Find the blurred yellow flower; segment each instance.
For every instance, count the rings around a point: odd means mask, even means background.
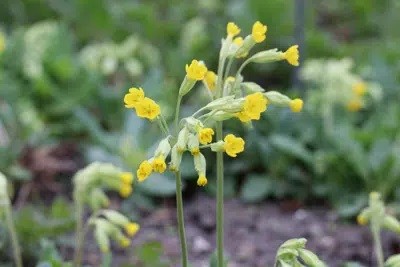
[[[132,173],[126,172],[124,172],[120,174],[120,178],[122,182],[128,184],[132,184],[133,180],[133,176]]]
[[[202,63],[196,60],[192,60],[191,64],[189,65],[186,64],[186,68],[185,66],[187,77],[192,80],[199,80],[197,81],[204,79],[205,76],[207,72],[207,67]]]
[[[239,36],[240,37],[236,37],[233,41],[233,43],[237,45],[238,47],[242,46],[243,42],[244,42],[243,38]]]
[[[130,108],[136,108],[137,104],[143,100],[144,98],[144,92],[142,88],[136,88],[134,87],[129,89],[129,93],[127,93],[124,97],[124,99],[125,107]]]
[[[197,181],[197,185],[200,186],[205,186],[207,183],[207,179],[204,175],[200,175]]]
[[[299,66],[299,56],[298,45],[294,45],[290,47],[283,53],[284,60],[285,58],[288,62],[290,64],[294,66]]]
[[[144,118],[146,118],[152,120],[156,118],[160,113],[160,108],[158,104],[156,102],[149,98],[146,97],[136,105],[136,111],[138,116]]]
[[[244,149],[245,142],[242,138],[234,136],[233,134],[228,134],[224,139],[224,149],[227,154],[232,157],[236,157],[238,155],[236,154],[244,151]]]
[[[191,154],[194,156],[199,154],[200,152],[200,151],[199,147],[194,147],[190,149]]]
[[[137,172],[137,177],[139,182],[141,182],[147,179],[151,174],[153,170],[153,168],[149,161],[145,160],[140,164],[138,169]]]
[[[296,99],[291,100],[289,104],[290,108],[292,111],[293,112],[300,112],[302,110],[303,106],[303,100],[302,100],[298,98]]]
[[[355,98],[351,100],[347,103],[347,104],[346,108],[351,112],[355,112],[359,111],[362,107],[362,103],[360,99],[359,98]]]
[[[366,91],[367,91],[367,87],[365,83],[361,81],[356,83],[355,83],[352,88],[352,90],[357,96],[361,96],[365,95]]]
[[[226,29],[227,31],[227,35],[231,37],[233,37],[239,34],[241,30],[240,29],[235,23],[231,22],[230,21],[227,25]]]
[[[126,232],[128,236],[132,237],[138,232],[140,228],[139,224],[132,222],[130,222],[124,226],[125,232]]]
[[[131,242],[130,239],[126,238],[128,237],[122,236],[118,241],[119,245],[123,248],[125,248],[129,246],[130,246]]]
[[[128,184],[122,183],[120,187],[119,192],[120,196],[125,198],[129,196],[132,192],[132,185]]]
[[[257,43],[260,43],[266,39],[267,26],[262,24],[262,23],[258,21],[254,23],[252,29],[252,36],[253,40]]]
[[[367,223],[368,222],[366,217],[361,214],[360,213],[357,217],[357,223],[360,225],[366,225]]]
[[[216,85],[217,75],[212,71],[207,71],[206,76],[205,74],[204,80],[209,90],[214,90]]]
[[[199,142],[204,145],[205,145],[212,142],[212,137],[213,139],[214,132],[212,128],[203,128],[199,131],[198,136]]]

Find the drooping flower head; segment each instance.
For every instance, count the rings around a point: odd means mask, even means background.
[[[284,55],[284,59],[286,59],[288,63],[294,66],[299,66],[299,56],[298,45],[293,45],[286,50],[283,55]]]
[[[132,173],[128,172],[124,172],[120,174],[120,178],[123,183],[128,184],[132,184],[133,182],[133,177]]]
[[[259,43],[263,42],[266,38],[267,26],[262,24],[262,23],[258,21],[254,23],[252,29],[252,36],[253,40],[257,43]]]
[[[236,157],[238,153],[243,152],[244,150],[245,141],[242,138],[234,136],[233,134],[229,134],[225,136],[224,141],[224,149],[227,154],[232,157]]]
[[[207,72],[207,68],[203,63],[196,60],[192,60],[191,64],[189,65],[186,64],[185,70],[186,68],[186,74],[189,79],[200,81],[198,80],[203,80]]]
[[[129,93],[127,93],[124,97],[124,101],[126,109],[127,108],[136,108],[136,107],[144,98],[144,93],[143,89],[139,87],[140,88],[138,88],[133,87],[129,89]]]
[[[158,104],[156,102],[149,98],[146,97],[136,105],[136,112],[139,117],[146,118],[152,120],[156,118],[160,113],[160,108]]]
[[[352,99],[348,102],[346,108],[347,106],[347,109],[351,112],[356,112],[360,110],[362,108],[362,104],[361,99],[357,98],[354,98]]]
[[[139,224],[132,222],[130,222],[124,226],[125,232],[126,232],[128,236],[132,237],[138,232],[140,228]]]
[[[125,198],[129,196],[132,192],[132,185],[130,184],[122,183],[120,187],[119,192],[120,196]]]
[[[201,175],[198,177],[197,184],[199,186],[205,186],[207,183],[207,179],[205,175]]]

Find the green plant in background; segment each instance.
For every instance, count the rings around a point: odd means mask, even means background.
[[[153,172],[163,173],[167,170],[166,158],[171,155],[169,169],[176,175],[176,190],[177,216],[182,256],[182,266],[188,266],[188,259],[185,232],[182,195],[181,166],[182,157],[185,151],[189,151],[193,157],[194,167],[198,174],[197,184],[204,187],[208,181],[206,177],[206,160],[200,150],[208,148],[217,153],[217,215],[217,266],[224,266],[223,245],[223,208],[224,182],[223,151],[232,158],[244,151],[245,140],[230,133],[223,138],[222,122],[233,118],[237,118],[244,123],[250,124],[252,120],[259,120],[261,114],[267,109],[267,105],[276,105],[290,108],[294,112],[300,112],[304,102],[300,99],[292,99],[275,91],[266,92],[257,83],[245,82],[241,73],[245,66],[251,63],[265,63],[284,60],[295,66],[299,66],[297,45],[291,47],[285,52],[272,49],[257,53],[245,60],[233,77],[230,76],[232,63],[235,59],[246,57],[255,45],[264,41],[266,37],[267,27],[258,21],[252,26],[252,33],[243,38],[237,36],[241,31],[237,25],[231,22],[227,26],[227,37],[222,41],[222,45],[219,55],[219,62],[217,74],[209,70],[202,61],[193,60],[190,65],[186,65],[186,75],[180,87],[176,107],[174,124],[172,132],[161,112],[161,108],[153,99],[146,97],[143,88],[130,88],[124,99],[126,108],[135,110],[138,117],[145,118],[158,123],[160,129],[165,136],[159,143],[152,157],[142,162],[137,171],[138,182],[145,181]],[[191,116],[180,119],[180,109],[182,98],[193,89],[197,81],[203,81],[203,86],[209,95],[209,102],[195,112]],[[212,142],[214,134],[216,135],[216,142]]]
[[[305,249],[305,245],[307,240],[303,238],[297,239],[292,239],[285,242],[280,246],[277,252],[275,263],[274,267],[298,266],[305,266],[322,267],[326,267],[325,263],[320,260],[314,253],[309,250]]]
[[[376,192],[372,192],[369,196],[369,204],[367,208],[363,209],[361,213],[357,216],[357,220],[360,225],[364,225],[369,224],[373,236],[377,266],[382,267],[392,267],[400,265],[400,255],[395,255],[388,258],[385,262],[381,240],[381,229],[386,229],[398,234],[400,233],[400,222],[394,217],[386,212],[384,203],[381,198],[380,194]]]
[[[7,180],[5,176],[0,172],[0,220],[4,214],[5,219],[5,223],[11,238],[12,248],[16,267],[22,267],[21,249],[18,242],[18,238],[16,232],[12,213],[12,209],[8,193],[8,189]]]

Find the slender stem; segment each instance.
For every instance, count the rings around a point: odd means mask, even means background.
[[[176,136],[177,136],[179,130],[178,127],[179,127],[178,122],[179,118],[180,108],[182,97],[183,96],[178,95],[178,98],[176,106],[175,115],[174,123]]]
[[[83,251],[84,236],[85,234],[83,227],[83,204],[79,197],[75,195],[75,200],[76,209],[75,213],[76,219],[76,238],[74,258],[74,266],[79,267],[77,266],[81,266]]]
[[[176,194],[177,214],[178,228],[180,241],[181,245],[181,251],[182,267],[188,267],[188,257],[186,239],[185,234],[184,217],[183,204],[182,191],[182,187],[181,172],[179,171],[175,173],[176,175]],[[179,127],[178,123],[182,96],[179,95],[178,98],[175,113],[174,126],[175,124],[175,136],[177,136],[179,131]]]
[[[224,187],[223,156],[223,152],[219,151],[221,152],[217,152],[217,207],[216,211],[217,225],[217,267],[224,267],[224,256],[223,252],[224,246],[223,239],[224,241],[224,234],[223,230],[224,222],[224,205],[223,201],[224,195]],[[223,126],[222,122],[218,122],[216,128],[216,136],[217,140],[222,140],[222,130]]]
[[[188,260],[187,247],[185,234],[184,219],[183,205],[182,194],[182,187],[181,174],[179,170],[177,173],[176,171],[176,193],[177,213],[178,227],[181,246],[182,260],[182,267],[187,267],[188,265]]]
[[[227,66],[225,70],[224,76],[224,80],[228,77],[233,61],[234,57],[233,56],[229,58]]]
[[[156,118],[158,119],[157,120],[159,127],[166,136],[168,136],[169,135],[167,127],[166,129],[165,126],[162,121],[162,117],[160,116]]]
[[[5,212],[6,222],[10,236],[12,245],[13,254],[16,266],[18,267],[22,267],[23,265],[22,266],[21,250],[19,245],[15,227],[13,221],[12,214],[11,205],[12,204],[8,203],[5,206]]]
[[[375,227],[372,227],[372,230],[374,242],[374,246],[378,267],[384,267],[384,259],[382,246],[380,234],[379,228]]]

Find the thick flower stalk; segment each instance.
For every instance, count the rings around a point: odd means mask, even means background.
[[[125,96],[124,101],[127,108],[135,111],[138,116],[152,120],[158,119],[161,132],[166,136],[158,145],[153,155],[141,162],[137,170],[138,181],[142,182],[150,178],[153,172],[163,173],[168,170],[176,174],[177,217],[182,251],[182,267],[188,266],[187,252],[184,228],[180,170],[183,153],[189,153],[193,159],[195,169],[198,174],[197,186],[206,186],[208,182],[206,163],[202,150],[209,149],[217,153],[217,249],[218,267],[223,267],[223,153],[233,158],[238,157],[245,149],[245,140],[231,133],[224,135],[222,125],[223,121],[232,119],[245,123],[260,120],[269,105],[276,105],[289,108],[294,112],[300,112],[304,102],[300,99],[293,99],[274,91],[267,92],[257,84],[245,81],[241,73],[245,66],[251,63],[266,63],[278,61],[287,61],[290,65],[299,66],[298,45],[292,46],[284,52],[273,49],[260,52],[246,59],[235,73],[231,68],[233,61],[246,57],[254,46],[264,41],[267,33],[267,26],[258,21],[253,25],[250,33],[244,38],[238,35],[243,31],[234,22],[228,22],[226,29],[227,33],[220,50],[218,68],[216,72],[209,69],[203,61],[194,59],[183,68],[186,73],[180,86],[175,109],[175,119],[173,125],[168,126],[163,118],[160,108],[154,101],[146,100],[145,94],[142,88],[131,88]],[[210,101],[190,116],[181,119],[179,112],[182,98],[197,86],[201,84],[210,95]],[[138,111],[142,107],[146,112]]]

